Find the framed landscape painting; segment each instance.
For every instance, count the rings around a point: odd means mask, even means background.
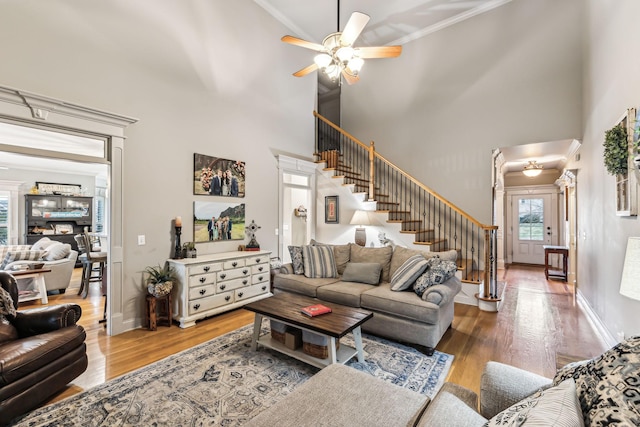
[[[232,160],[195,153],[194,156],[194,168],[193,172],[194,190],[194,195],[228,196],[229,197],[245,197],[245,173],[246,167],[245,162],[237,160]]]
[[[245,240],[245,204],[241,203],[215,202],[204,202],[196,201],[194,204],[194,242],[198,243],[207,242],[213,242],[233,240]]]

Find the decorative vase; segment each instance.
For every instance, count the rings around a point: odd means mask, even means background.
[[[169,294],[172,290],[173,284],[170,280],[166,282],[158,283],[149,283],[147,287],[148,293],[156,297],[162,297]]]

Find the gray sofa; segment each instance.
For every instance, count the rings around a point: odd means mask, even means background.
[[[559,370],[553,380],[502,363],[488,362],[482,375],[479,394],[452,383],[446,383],[431,401],[427,396],[400,387],[347,366],[335,364],[324,369],[287,396],[249,421],[245,426],[295,426],[299,427],[312,426],[445,426],[449,427],[500,426],[605,426],[614,425],[627,426],[640,425],[640,385],[637,380],[640,375],[640,337],[635,337],[621,343],[592,360],[570,364]]]
[[[451,324],[454,316],[454,298],[461,288],[461,281],[454,275],[443,280],[437,280],[429,285],[420,297],[412,288],[416,280],[412,278],[408,289],[401,291],[392,291],[392,280],[414,256],[419,255],[430,262],[437,260],[456,262],[457,251],[438,252],[423,252],[400,247],[364,248],[354,244],[338,245],[326,245],[312,241],[310,246],[322,246],[331,248],[337,272],[336,277],[312,277],[296,268],[295,264],[302,262],[305,270],[309,270],[309,264],[305,259],[299,260],[293,251],[293,263],[284,265],[274,277],[274,287],[276,291],[297,293],[321,300],[364,309],[374,313],[373,318],[363,324],[362,331],[398,341],[426,346],[425,353],[430,354]],[[379,264],[381,273],[376,284],[375,272],[365,271],[372,264]],[[430,271],[436,270],[432,266]]]

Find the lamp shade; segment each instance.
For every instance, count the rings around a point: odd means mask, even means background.
[[[363,210],[356,210],[351,220],[350,224],[353,225],[360,225],[362,226],[367,225],[371,225],[371,220],[370,220],[368,212]]]
[[[620,294],[629,298],[637,300],[640,300],[640,237],[629,237],[627,247],[623,269],[620,290]]]

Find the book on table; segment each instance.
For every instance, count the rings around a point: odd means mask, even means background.
[[[333,312],[331,308],[321,304],[315,304],[310,306],[304,307],[301,310],[302,313],[308,316],[312,317],[323,314],[329,313]]]

